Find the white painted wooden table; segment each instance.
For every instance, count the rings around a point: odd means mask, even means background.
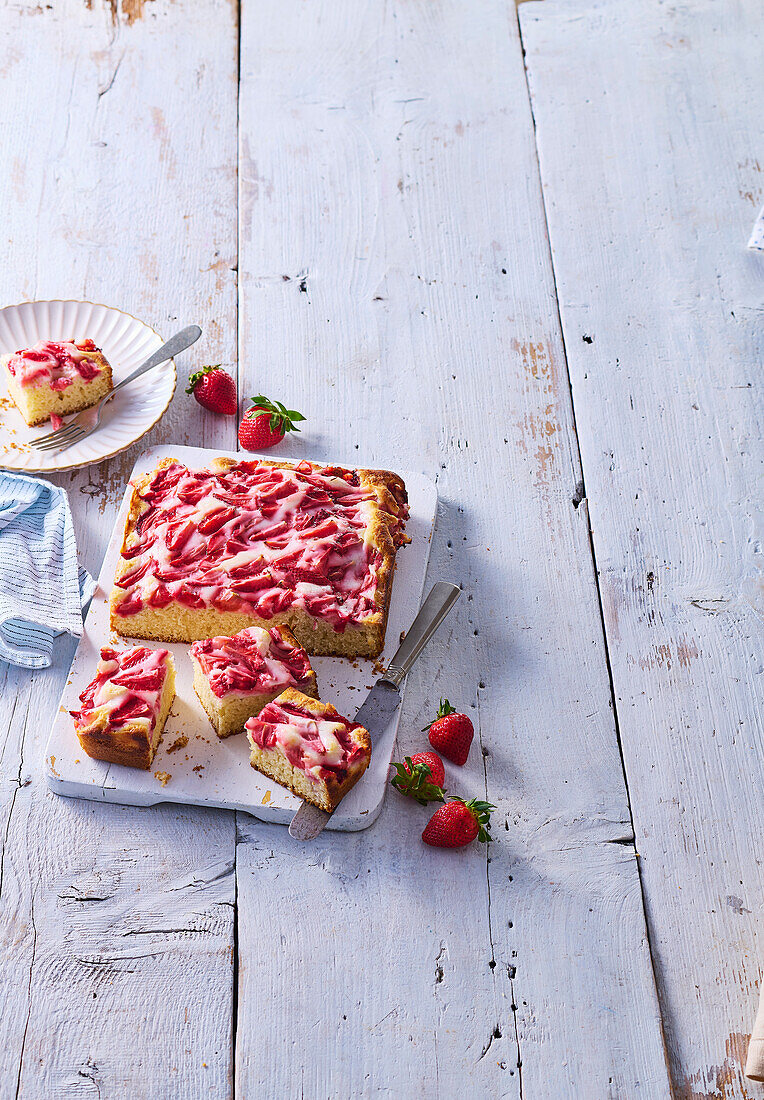
[[[410,679],[399,752],[413,752],[440,693],[473,714],[479,741],[459,779],[462,791],[496,802],[494,845],[452,854],[421,845],[422,811],[391,796],[373,829],[296,846],[283,827],[223,811],[163,806],[145,810],[60,799],[45,788],[42,753],[74,646],[61,642],[52,669],[31,675],[0,664],[2,855],[0,862],[0,1097],[285,1097],[738,1098],[764,1095],[740,1070],[764,964],[762,838],[761,431],[763,259],[744,248],[761,196],[762,21],[759,0],[538,0],[515,7],[506,0],[242,0],[59,0],[51,4],[0,3],[0,204],[3,248],[0,301],[77,296],[119,305],[166,333],[191,321],[204,326],[206,342],[192,358],[238,369],[240,397],[263,391],[292,403],[310,418],[302,436],[282,451],[412,468],[437,479],[441,501],[429,576],[461,581],[467,595]],[[83,562],[97,572],[135,449],[99,467],[55,479],[69,490]],[[166,418],[144,443],[235,447],[235,425],[206,414],[179,389]]]

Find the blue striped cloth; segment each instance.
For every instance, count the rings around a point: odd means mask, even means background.
[[[0,471],[0,659],[21,667],[35,669],[50,666],[54,638],[64,632],[81,637],[83,626],[82,610],[93,594],[94,582],[86,570],[78,567],[75,537],[66,491],[39,479]]]

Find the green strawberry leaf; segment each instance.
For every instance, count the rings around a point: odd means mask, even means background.
[[[427,726],[423,727],[422,732],[428,731],[434,723],[440,719],[456,712],[455,708],[451,706],[447,698],[442,700],[441,698],[436,718],[431,721]]]
[[[479,842],[487,842],[493,839],[490,834],[490,817],[491,813],[496,807],[494,805],[482,800],[473,799],[466,801],[458,797],[454,797],[449,801],[455,801],[463,803],[476,819],[479,829],[477,838]]]
[[[273,402],[262,394],[252,398],[253,404],[247,415],[252,418],[262,415],[269,415],[269,427],[272,432],[277,433],[299,432],[301,430],[295,426],[294,421],[305,421],[305,417],[294,410],[289,410],[280,402]]]
[[[414,798],[421,805],[426,805],[431,801],[445,802],[444,791],[432,782],[432,771],[427,764],[420,762],[414,765],[411,757],[407,756],[404,763],[392,762],[397,774],[391,778],[391,785],[403,795]]]

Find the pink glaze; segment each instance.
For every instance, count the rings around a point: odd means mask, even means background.
[[[255,461],[242,462],[225,471],[191,470],[177,462],[157,472],[140,494],[146,506],[122,554],[133,565],[115,584],[125,592],[115,611],[122,616],[134,615],[146,607],[161,608],[177,601],[190,607],[249,612],[263,619],[296,607],[330,623],[339,633],[349,624],[358,624],[378,610],[375,599],[381,556],[365,539],[374,494],[361,487],[357,472],[335,468],[315,470],[307,462],[285,470]],[[403,500],[396,501],[392,529],[396,545],[403,541],[403,526],[409,512]]]
[[[267,629],[251,626],[233,637],[221,637],[195,642],[191,647],[191,654],[198,660],[213,692],[219,699],[230,693],[241,694],[265,694],[282,690],[289,686],[302,688],[312,669],[304,649],[290,645],[282,635],[278,627]]]
[[[47,384],[54,390],[63,390],[78,378],[86,382],[92,381],[102,370],[101,366],[88,357],[88,353],[101,352],[91,339],[77,343],[70,341],[41,341],[32,348],[20,350],[7,362],[8,370],[21,386]]]
[[[291,704],[283,704],[273,701],[266,706],[257,717],[250,718],[245,726],[252,743],[268,751],[278,746],[292,765],[301,770],[314,780],[325,780],[333,776],[340,783],[353,766],[367,756],[367,750],[352,739],[351,732],[362,727],[341,716],[318,720],[308,712]]]
[[[145,721],[150,731],[154,729],[159,711],[162,691],[167,672],[165,661],[168,654],[167,649],[151,650],[145,647],[136,647],[130,650],[119,651],[106,647],[101,649],[101,657],[97,667],[96,676],[80,695],[81,711],[71,711],[77,731],[89,727],[102,713],[106,718],[105,731],[115,730],[129,722]]]

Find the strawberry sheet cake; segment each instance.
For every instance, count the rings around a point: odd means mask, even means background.
[[[238,461],[220,458],[204,469],[192,469],[170,458],[135,483],[111,600],[111,628],[120,635],[169,641],[189,641],[235,634],[247,626],[287,626],[309,654],[378,657],[383,647],[397,550],[406,541],[407,497],[403,481],[393,472],[326,467],[306,462]]]

